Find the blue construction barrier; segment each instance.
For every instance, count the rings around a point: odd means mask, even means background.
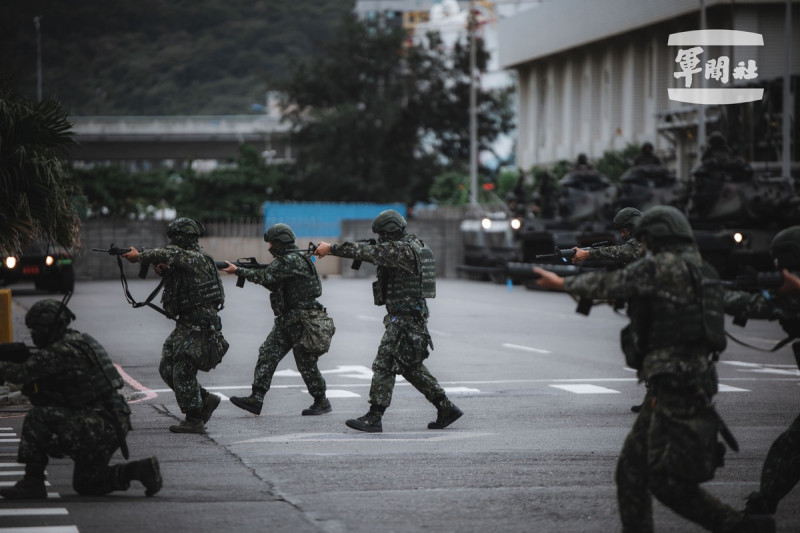
[[[371,220],[380,212],[387,209],[394,209],[406,217],[406,205],[401,203],[384,204],[362,203],[335,203],[313,202],[290,203],[265,202],[263,206],[264,222],[264,231],[276,223],[285,223],[290,225],[298,238],[321,237],[341,237],[341,220],[364,219]]]

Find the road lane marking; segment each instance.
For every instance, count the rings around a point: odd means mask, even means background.
[[[360,398],[361,395],[350,391],[338,389],[327,389],[326,394],[327,398]],[[309,393],[307,389],[301,392]]]
[[[741,389],[738,387],[731,387],[730,385],[726,385],[721,383],[719,385],[719,392],[753,392],[749,389]]]
[[[18,475],[23,476],[25,472],[23,470],[21,471],[0,471],[0,476],[7,476]]]
[[[0,533],[80,533],[77,526],[32,526],[30,527],[0,527]]]
[[[0,468],[11,467],[17,467],[25,465],[23,463],[13,462],[3,462],[1,463],[0,464]]]
[[[15,437],[17,436],[15,432],[14,434],[13,432],[11,433],[0,433],[0,437]]]
[[[531,347],[526,346],[507,343],[503,343],[502,346],[508,348],[536,353],[547,354],[551,353],[550,351]]]
[[[20,441],[20,439],[16,438],[17,439],[0,438],[0,443],[19,443]]]
[[[402,433],[312,433],[276,435],[255,438],[231,443],[230,445],[240,445],[266,443],[313,442],[369,442],[417,442],[421,441],[432,442],[491,436],[495,433],[449,431],[440,431],[421,433],[416,432]]]
[[[620,391],[594,385],[588,384],[560,385],[551,384],[548,386],[561,389],[578,394],[603,394],[620,393]]]
[[[128,403],[136,403],[156,398],[158,394],[154,391],[149,389],[140,383],[124,371],[121,366],[115,363],[114,366],[120,374],[124,381],[139,392],[144,394],[144,397],[128,401]]]
[[[33,516],[56,515],[69,515],[67,508],[19,508],[17,509],[0,509],[0,516]]]
[[[482,392],[478,389],[465,387],[442,387],[446,393],[478,393]]]
[[[0,487],[7,487],[14,486],[16,482],[14,481],[0,481]],[[51,486],[50,482],[46,480],[45,481],[45,486]]]

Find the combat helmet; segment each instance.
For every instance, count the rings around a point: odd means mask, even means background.
[[[292,244],[295,242],[296,236],[289,225],[282,223],[278,223],[271,226],[264,234],[264,241],[270,243],[268,242],[287,244]]]
[[[632,207],[627,207],[620,210],[613,219],[613,224],[616,230],[621,230],[626,227],[630,229],[634,228],[642,216],[642,212],[637,209]]]
[[[390,209],[381,212],[380,214],[375,217],[372,223],[372,231],[377,234],[391,234],[405,231],[407,223],[404,217],[397,211]]]
[[[661,243],[674,242],[694,242],[694,237],[692,229],[685,215],[675,207],[658,205],[649,209],[644,213],[634,229],[634,237],[646,243],[647,247],[653,250]]]
[[[781,231],[776,234],[772,241],[770,249],[770,253],[777,267],[781,269],[785,269],[795,270],[800,269],[800,226],[792,226]]]
[[[63,336],[72,320],[76,318],[72,311],[64,304],[54,299],[45,299],[37,302],[29,309],[25,316],[25,324],[29,328],[33,342],[38,347],[44,347]]]
[[[167,230],[167,236],[172,243],[181,247],[187,247],[197,242],[200,237],[204,236],[205,232],[204,227],[198,222],[187,217],[180,217],[169,224]]]

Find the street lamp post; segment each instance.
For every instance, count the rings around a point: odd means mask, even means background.
[[[33,18],[36,32],[37,54],[37,101],[42,102],[42,71],[41,48],[41,40],[40,17],[38,16]]]
[[[470,148],[470,201],[473,206],[477,206],[478,202],[477,198],[478,192],[477,167],[477,104],[475,75],[476,61],[475,25],[476,25],[474,0],[470,1],[470,12],[468,18],[468,34],[470,50],[470,62],[469,69],[470,83],[469,106]]]

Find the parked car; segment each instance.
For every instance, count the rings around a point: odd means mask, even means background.
[[[35,289],[66,293],[74,289],[74,275],[72,254],[67,250],[37,241],[25,248],[21,254],[3,257],[3,263],[0,267],[0,285],[4,286],[24,281],[33,281]]]

